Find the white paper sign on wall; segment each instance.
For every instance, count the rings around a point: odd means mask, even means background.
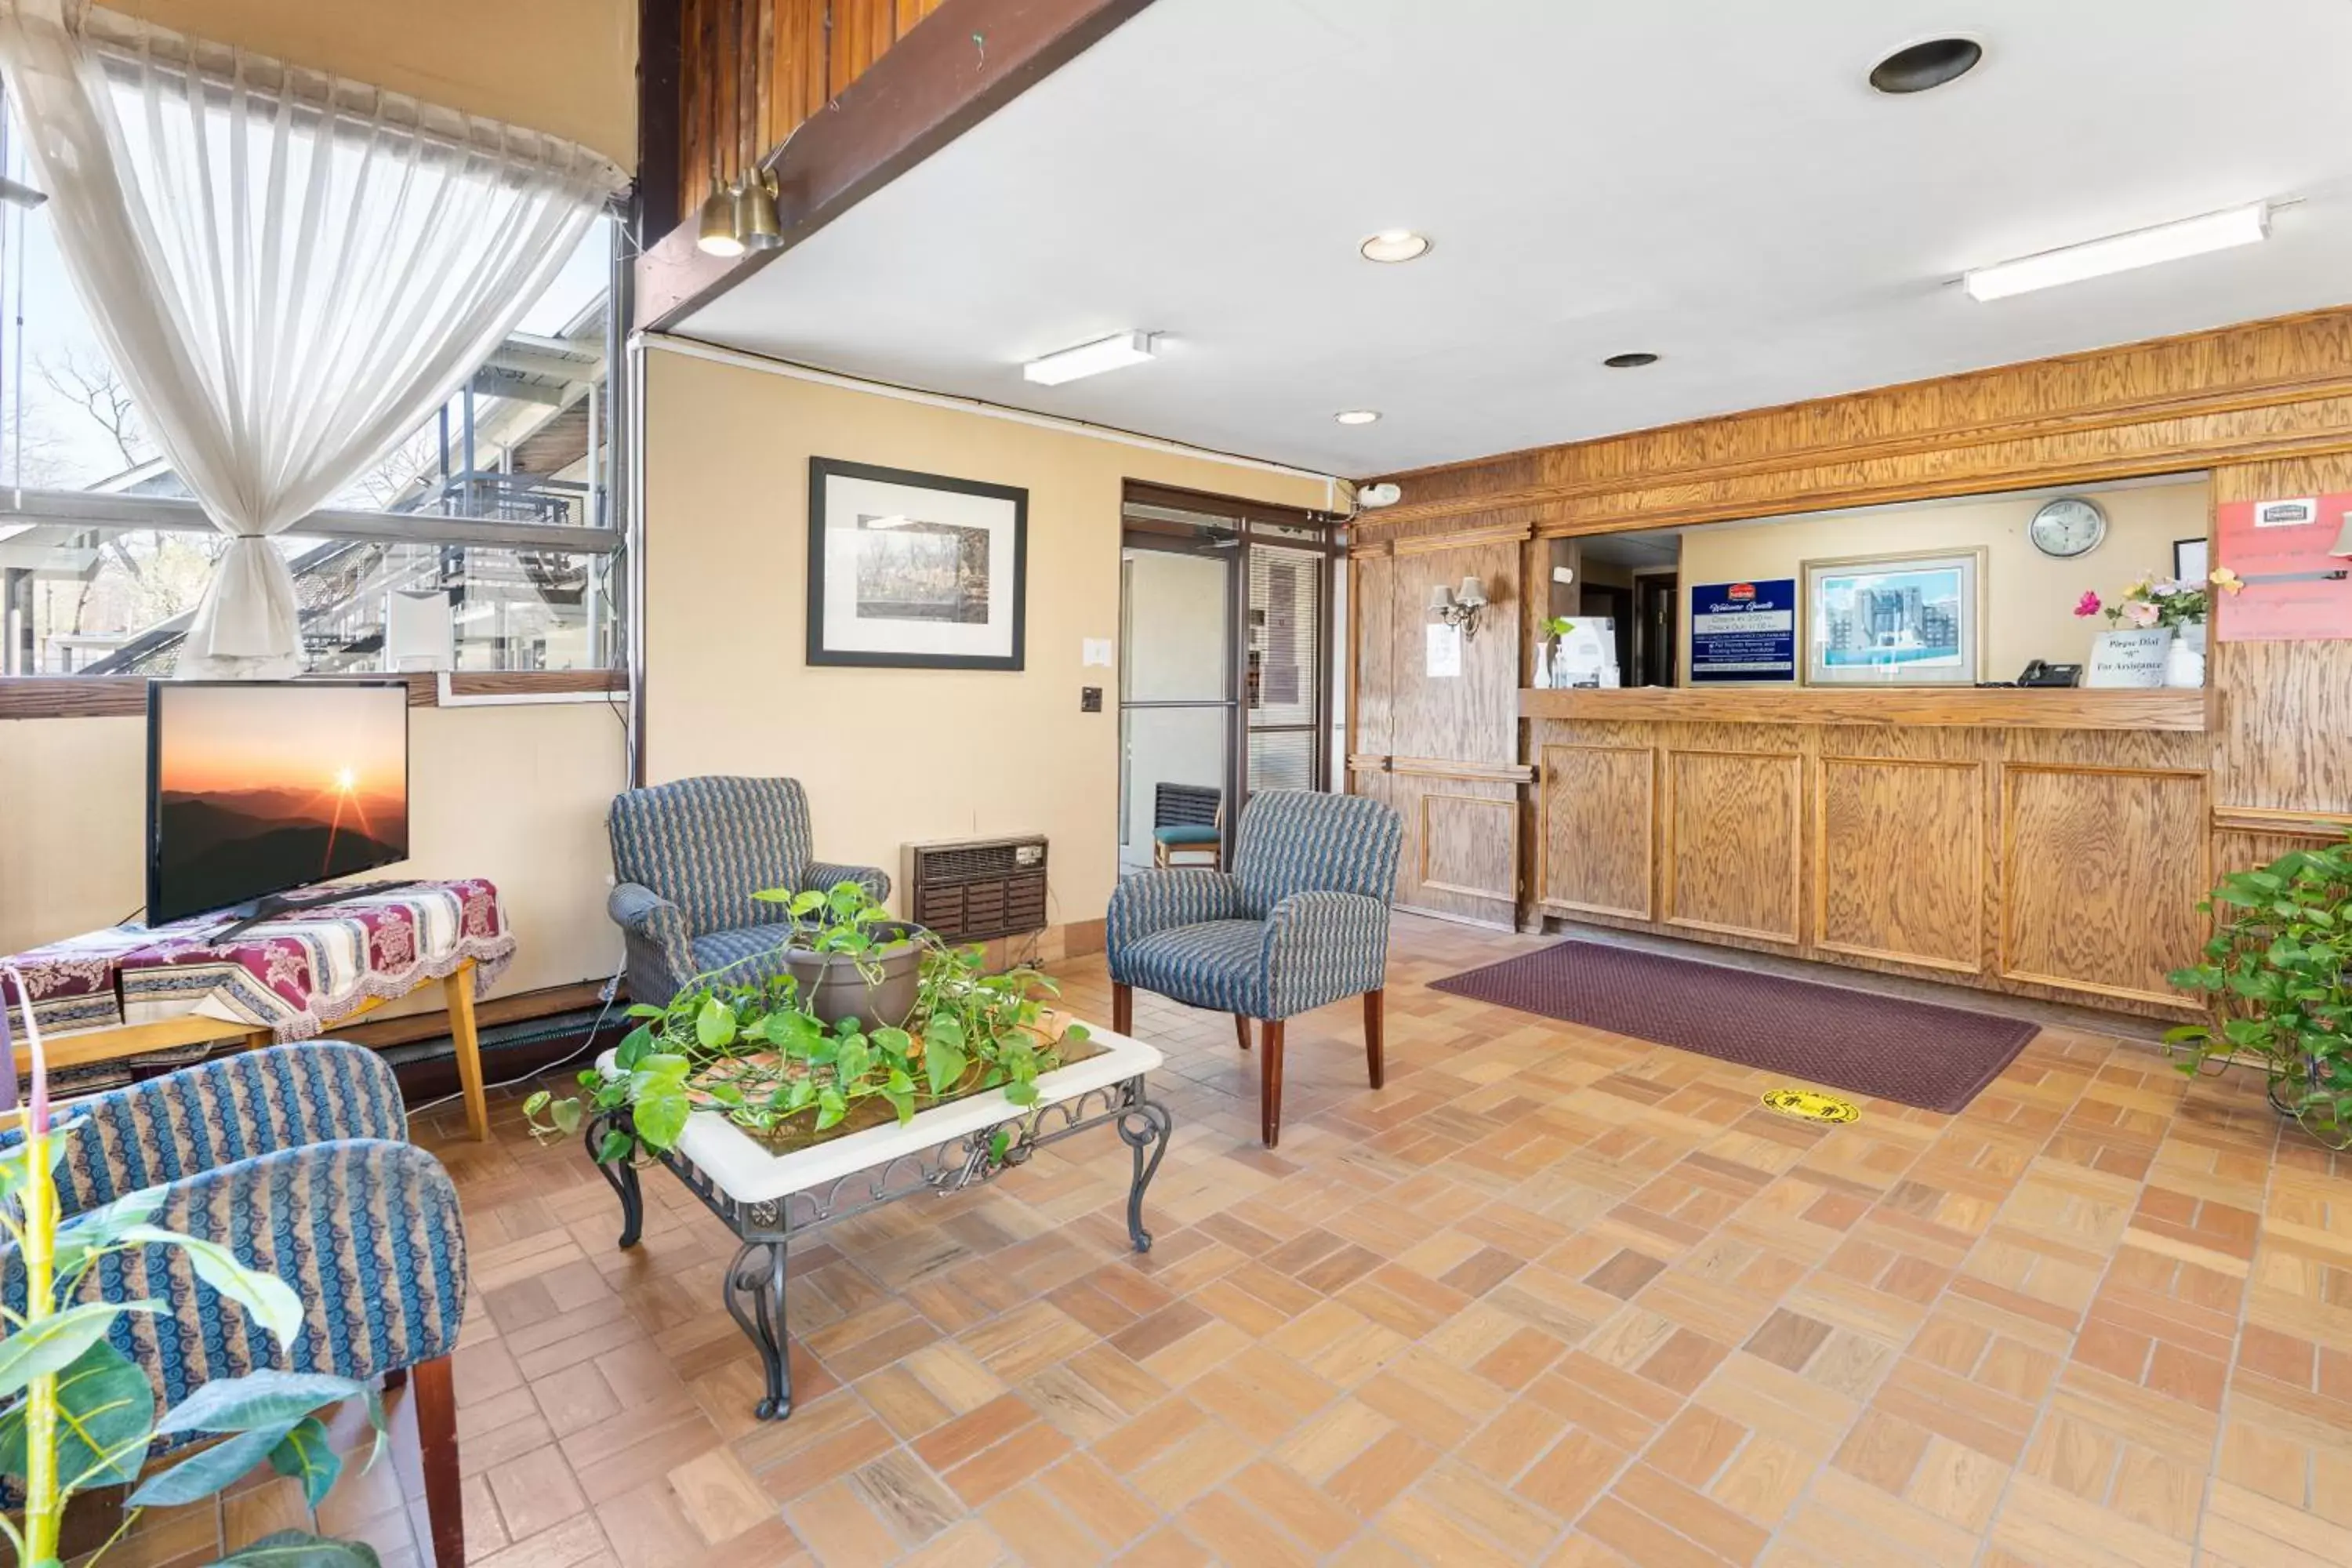
[[[2174,635],[2172,629],[2161,627],[2103,632],[2095,638],[2092,659],[2083,685],[2092,688],[2155,688],[2163,686],[2166,657]]]
[[[1462,635],[1459,627],[1439,624],[1426,626],[1426,677],[1433,679],[1460,677],[1462,670]]]

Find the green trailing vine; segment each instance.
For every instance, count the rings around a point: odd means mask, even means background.
[[[2212,998],[2216,1021],[2170,1029],[2166,1040],[2187,1048],[2186,1072],[2249,1057],[2262,1062],[2273,1104],[2332,1149],[2352,1148],[2352,837],[2344,842],[2287,854],[2264,867],[2229,874],[2198,907],[2224,915],[2204,950],[2204,962],[2168,975],[2171,984]]]
[[[873,952],[905,941],[921,946],[916,1005],[904,1027],[870,1026],[855,1016],[828,1020],[815,1016],[789,973],[740,984],[700,974],[665,1006],[633,1005],[636,1025],[616,1047],[609,1065],[579,1074],[580,1096],[533,1093],[523,1107],[536,1136],[571,1136],[592,1119],[608,1119],[595,1157],[606,1163],[672,1150],[695,1110],[710,1109],[764,1142],[795,1131],[823,1135],[879,1101],[901,1125],[925,1106],[997,1088],[1013,1106],[1034,1106],[1039,1075],[1061,1064],[1064,1050],[1088,1038],[1085,1026],[1072,1022],[1055,1034],[1042,1000],[1057,993],[1053,980],[1031,965],[988,973],[982,947],[952,947],[928,932],[894,925],[857,884],[844,882],[824,893],[761,894],[793,910],[793,945],[857,959],[865,977]],[[627,1111],[625,1126],[608,1120]]]

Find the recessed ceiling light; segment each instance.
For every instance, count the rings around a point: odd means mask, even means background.
[[[1656,353],[1644,352],[1632,352],[1610,355],[1602,362],[1605,366],[1612,368],[1637,368],[1657,363],[1659,357]]]
[[[1139,331],[1127,331],[1027,362],[1024,367],[1024,377],[1030,382],[1051,386],[1134,364],[1149,362],[1156,356],[1151,334]]]
[[[1984,50],[1976,41],[1963,37],[1943,37],[1913,44],[1885,58],[1869,73],[1870,85],[1885,95],[1907,95],[1927,91],[1958,79],[1979,63]]]
[[[1431,249],[1431,241],[1424,236],[1408,230],[1389,230],[1376,234],[1360,242],[1360,250],[1366,259],[1381,263],[1401,263],[1419,258]]]
[[[1376,422],[1382,416],[1379,411],[1364,409],[1338,412],[1334,416],[1337,422],[1346,426],[1366,426]]]
[[[1973,298],[1984,301],[2262,241],[2267,237],[2268,203],[2256,204],[2095,240],[1966,272],[1963,284]]]

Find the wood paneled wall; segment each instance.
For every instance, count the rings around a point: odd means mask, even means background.
[[[1536,813],[1543,837],[1534,891],[1535,912],[2168,1018],[2192,1014],[2163,984],[2166,972],[2193,961],[2205,929],[2193,906],[2209,884],[2206,736],[2182,732],[1542,720],[1534,723]]]
[[[682,212],[688,216],[713,188],[732,183],[846,89],[902,37],[942,5],[945,0],[681,0],[679,187]]]
[[[1530,924],[1548,913],[2143,1013],[2182,1016],[2162,975],[2192,955],[2206,929],[2193,904],[2220,870],[2264,859],[2352,817],[2352,642],[2215,643],[2206,729],[2074,731],[1886,725],[1682,723],[1662,710],[1639,721],[1502,721],[1513,659],[1485,647],[1456,680],[1427,679],[1421,654],[1428,585],[1477,571],[1514,626],[1541,595],[1544,539],[2208,469],[2216,502],[2352,489],[2352,310],[2336,310],[1399,475],[1402,503],[1358,521],[1353,549],[1356,670],[1352,786],[1397,802],[1408,826],[1401,902],[1463,918]],[[1492,839],[1473,846],[1449,825],[1503,817],[1420,804],[1433,790],[1499,799],[1520,776],[1519,900],[1507,907],[1494,876]]]

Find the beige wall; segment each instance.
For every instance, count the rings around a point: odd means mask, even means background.
[[[1682,537],[1681,582],[1685,591],[1692,585],[1778,577],[1800,578],[1802,561],[1872,554],[1982,548],[1987,552],[1979,594],[1988,607],[1986,642],[1979,679],[2012,679],[2032,658],[2059,662],[2087,662],[2094,634],[2109,628],[2105,617],[2077,618],[2072,611],[2086,589],[2111,604],[2142,574],[2171,575],[2173,541],[2206,535],[2210,513],[2209,485],[2201,479],[2187,483],[2074,492],[2096,500],[2110,522],[2105,541],[2088,554],[2067,561],[2047,557],[2031,544],[2025,528],[2047,495],[1868,511],[1688,531]],[[1688,677],[1689,640],[1685,617],[1681,668]]]
[[[603,826],[609,799],[625,783],[623,731],[611,704],[590,703],[411,710],[411,860],[371,876],[481,876],[498,883],[520,943],[517,958],[498,989],[504,994],[610,975],[619,963],[619,942],[603,911],[611,865]],[[8,808],[0,814],[0,952],[10,952],[119,922],[142,903],[145,721],[139,717],[0,721],[0,775]],[[418,997],[416,1006],[438,1005],[437,993]]]
[[[647,769],[654,782],[709,772],[798,776],[808,789],[820,856],[898,869],[901,844],[917,839],[1024,830],[1049,834],[1055,924],[1100,918],[1116,878],[1118,761],[1116,670],[1081,667],[1081,639],[1118,636],[1121,483],[1128,478],[1304,507],[1329,505],[1325,483],[706,361],[656,349],[646,355]],[[812,668],[804,662],[807,464],[813,454],[1026,488],[1029,491],[1026,668],[1019,673]],[[1105,711],[1081,713],[1080,688],[1105,688]]]
[[[604,154],[625,170],[635,169],[636,6],[633,0],[107,0],[110,8],[177,31],[333,72],[433,102],[572,139]]]

